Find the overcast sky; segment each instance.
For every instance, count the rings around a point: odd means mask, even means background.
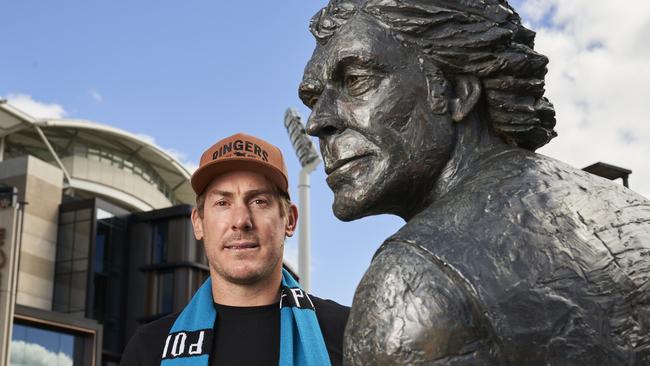
[[[308,20],[326,1],[287,0],[280,2],[239,2],[103,1],[3,1],[0,39],[4,49],[0,59],[0,96],[37,117],[57,117],[86,119],[117,127],[142,136],[170,151],[192,169],[204,149],[222,137],[241,131],[257,135],[279,145],[285,152],[292,182],[292,196],[297,198],[296,184],[300,168],[282,124],[284,109],[295,106],[306,119],[308,113],[297,97],[296,88],[315,43],[307,29]],[[631,169],[630,188],[650,197],[650,125],[645,107],[650,106],[650,41],[650,3],[643,0],[620,2],[584,0],[527,0],[511,2],[537,34],[536,49],[550,58],[546,95],[556,107],[559,137],[538,152],[560,159],[580,168],[601,161]],[[350,305],[353,291],[379,244],[403,224],[401,219],[382,215],[345,224],[335,219],[330,210],[332,195],[325,183],[321,165],[312,176],[313,293]],[[297,241],[293,238],[287,243],[287,256],[295,261]]]
[[[582,168],[595,162],[600,161],[631,169],[630,188],[650,198],[650,121],[647,108],[650,104],[650,40],[650,3],[642,0],[626,1],[624,7],[618,2],[582,0],[531,0],[522,2],[518,9],[537,33],[536,49],[549,57],[550,61],[547,79],[547,95],[556,108],[558,138],[538,151]]]

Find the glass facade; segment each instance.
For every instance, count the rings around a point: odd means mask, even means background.
[[[158,279],[157,294],[157,314],[168,314],[173,312],[174,308],[174,271],[164,271],[157,274]]]
[[[155,220],[150,222],[151,232],[151,239],[150,246],[151,250],[149,262],[150,265],[163,265],[163,267],[155,269],[149,273],[149,286],[151,290],[149,299],[151,312],[152,315],[160,315],[172,313],[174,309],[174,270],[167,268],[164,264],[173,263],[180,258],[175,258],[174,253],[170,253],[169,246],[169,234],[170,224],[168,220]]]
[[[123,309],[122,305],[126,266],[125,252],[127,223],[125,219],[97,207],[96,212],[96,232],[93,249],[94,257],[94,265],[92,269],[93,284],[92,289],[92,309],[90,317],[104,324],[104,349],[114,352],[121,352],[121,317]]]
[[[129,309],[133,309],[134,319],[137,323],[142,324],[180,310],[209,275],[207,261],[205,257],[202,243],[195,240],[190,218],[192,206],[180,205],[170,208],[144,213],[133,214],[129,222],[130,244],[129,249],[130,267],[134,269],[133,275],[129,278],[130,283],[136,283],[147,291],[130,298]]]
[[[103,324],[103,350],[120,354],[123,345],[122,332],[123,328],[122,315],[124,310],[123,297],[128,263],[126,258],[127,228],[127,220],[121,215],[125,212],[98,199],[84,200],[61,205],[59,220],[59,231],[57,247],[57,260],[55,266],[55,286],[53,300],[53,311],[94,319]]]
[[[75,335],[58,331],[39,328],[34,326],[19,324],[14,324],[13,329],[11,345],[11,349],[10,366],[80,366],[83,364],[79,360],[75,363]]]
[[[168,222],[160,220],[161,221],[155,221],[152,225],[152,245],[151,264],[160,264],[168,262]]]
[[[53,300],[53,310],[73,314],[80,316],[85,316],[86,306],[86,297],[91,239],[93,220],[93,212],[91,208],[81,208],[81,209],[61,212],[60,216],[57,245],[57,254],[55,270],[55,286]]]
[[[78,318],[95,319],[101,326],[101,352],[102,365],[118,364],[123,348],[138,325],[180,310],[209,275],[202,244],[194,239],[190,220],[191,206],[177,206],[165,209],[134,214],[112,205],[98,198],[83,200],[70,200],[62,204],[59,211],[59,224],[53,298],[53,311]],[[65,352],[56,350],[56,355],[79,351],[66,349]],[[70,344],[70,338],[60,339],[59,344]],[[88,348],[80,346],[81,351]]]

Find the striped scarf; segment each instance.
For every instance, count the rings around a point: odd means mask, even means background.
[[[287,270],[283,269],[280,305],[280,366],[330,366],[330,361],[325,344],[311,300]],[[181,366],[185,365],[208,366],[212,345],[212,338],[217,314],[213,302],[211,282],[210,277],[201,287],[173,324],[166,339],[162,356],[161,366]]]

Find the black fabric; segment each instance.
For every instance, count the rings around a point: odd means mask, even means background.
[[[253,365],[262,365],[277,366],[279,362],[280,318],[279,306],[277,304],[264,307],[241,308],[218,305],[217,312],[218,316],[210,365],[236,365],[240,366]],[[125,348],[120,366],[159,366],[166,336],[179,313],[175,313],[144,325],[137,330]],[[326,300],[310,295],[315,308],[317,317],[326,345],[332,366],[342,365],[342,352],[343,334],[349,313],[349,308],[330,300]]]
[[[213,352],[210,357],[210,365],[215,366],[258,365],[279,365],[280,337],[280,318],[279,303],[270,305],[253,307],[235,307],[220,305],[216,305],[217,317],[215,335],[212,348]],[[253,351],[249,345],[255,345]]]

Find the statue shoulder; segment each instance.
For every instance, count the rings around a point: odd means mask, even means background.
[[[347,364],[360,365],[432,364],[434,360],[440,364],[450,364],[462,360],[465,365],[486,365],[497,364],[498,353],[495,338],[488,322],[470,284],[454,269],[423,249],[405,242],[395,242],[384,243],[383,249],[378,253],[358,286],[346,331],[344,351]]]
[[[476,295],[481,305],[478,309],[488,314],[493,328],[497,329],[501,347],[513,364],[543,362],[556,355],[572,360],[574,364],[592,364],[606,355],[617,355],[625,359],[635,352],[625,348],[648,331],[647,324],[649,313],[648,277],[650,242],[650,201],[623,187],[544,156],[530,153],[492,160],[465,185],[436,202],[411,220],[384,244],[376,256],[377,261],[393,251],[394,243],[411,243],[426,253],[432,253],[429,266],[438,271],[436,281],[440,281],[441,273],[453,279],[443,283],[460,284],[463,278],[472,284],[459,294]],[[555,324],[572,324],[572,333],[565,343],[553,343]],[[535,332],[531,333],[520,324],[535,324]],[[547,348],[530,348],[530,344],[550,344]],[[407,267],[407,262],[395,262]],[[540,308],[554,310],[538,312]],[[573,354],[574,349],[583,352]]]

